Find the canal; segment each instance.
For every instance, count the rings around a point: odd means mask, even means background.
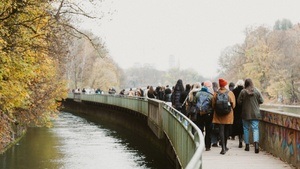
[[[295,114],[300,115],[300,106],[294,106],[278,105],[267,105],[263,104],[265,105],[261,105],[261,108],[272,110],[279,111],[279,112],[283,112],[291,114]]]
[[[0,155],[0,169],[83,169],[99,169],[101,168],[110,169],[120,168],[125,169],[140,169],[155,168],[159,169],[172,168],[171,164],[163,152],[156,144],[143,137],[125,129],[123,126],[116,125],[91,116],[80,116],[65,112],[61,112],[58,118],[54,122],[53,128],[30,128],[24,137],[14,146],[7,150],[4,154]]]

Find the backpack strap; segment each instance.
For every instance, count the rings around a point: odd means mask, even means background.
[[[184,101],[182,105],[180,106],[183,107],[184,106],[187,100],[189,95],[188,94]]]
[[[214,95],[208,91],[203,91],[211,95]]]

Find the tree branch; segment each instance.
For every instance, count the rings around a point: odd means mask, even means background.
[[[99,46],[95,44],[91,38],[87,35],[74,27],[72,25],[64,24],[62,25],[65,27],[67,27],[73,30],[78,33],[84,37],[89,40],[89,41],[93,47],[97,52],[99,55],[99,56],[103,58],[103,56],[101,56],[101,52],[99,50]],[[69,33],[68,30],[67,32]],[[102,46],[101,48],[103,48]]]

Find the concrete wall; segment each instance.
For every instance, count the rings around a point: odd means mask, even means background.
[[[274,111],[269,111],[263,108],[261,111],[262,116],[262,120],[260,124],[260,145],[263,149],[286,162],[293,165],[298,168],[300,168],[300,115],[293,115],[285,113]]]

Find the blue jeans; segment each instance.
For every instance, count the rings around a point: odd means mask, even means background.
[[[249,144],[249,128],[251,124],[251,128],[253,133],[253,141],[255,142],[259,142],[259,120],[243,120],[243,126],[244,134],[244,138],[245,144]]]

